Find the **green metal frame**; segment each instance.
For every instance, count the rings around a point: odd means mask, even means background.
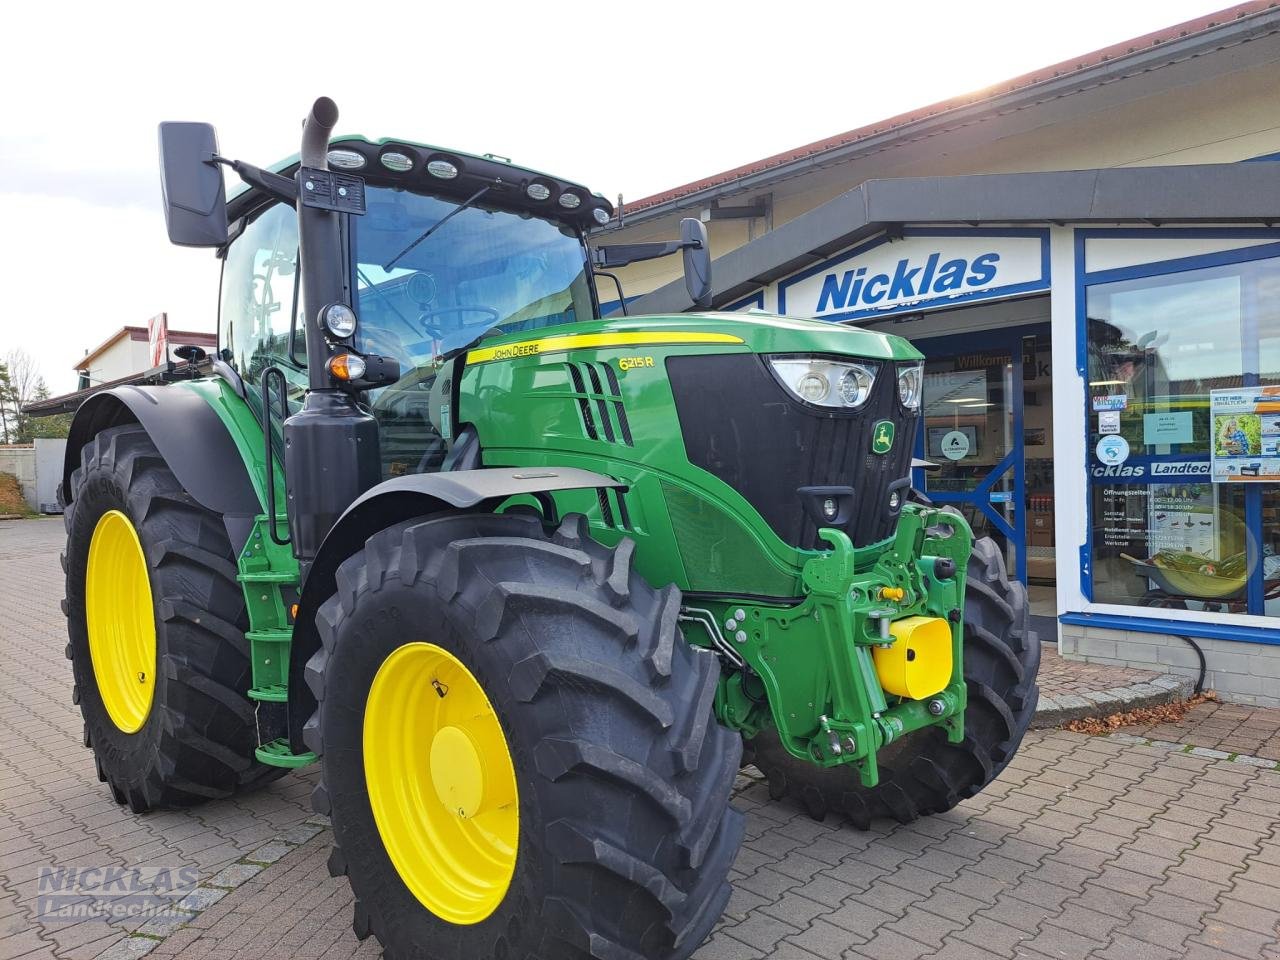
[[[961,517],[908,503],[904,508],[895,536],[887,549],[857,551],[843,532],[823,529],[821,536],[832,548],[807,560],[802,574],[804,601],[784,608],[723,599],[698,605],[715,619],[686,615],[686,619],[701,627],[701,637],[686,629],[691,641],[709,647],[731,642],[748,667],[724,673],[716,703],[719,719],[750,738],[767,726],[774,726],[784,747],[796,757],[827,767],[853,763],[863,783],[871,787],[878,779],[876,752],[892,741],[927,726],[942,725],[952,743],[962,740],[966,690],[963,680],[963,603],[966,565],[973,537]],[[872,649],[885,641],[879,624],[915,615],[943,618],[952,626],[952,673],[946,688],[925,700],[886,699],[873,662]],[[935,572],[937,558],[952,559],[956,575],[942,581]],[[899,601],[883,597],[898,587],[904,592]]]
[[[239,556],[237,579],[244,593],[250,626],[246,634],[250,647],[252,683],[247,696],[257,702],[288,703],[290,650],[293,634],[292,605],[300,584],[300,568],[289,547],[274,542],[266,512],[266,464],[261,423],[252,407],[221,378],[176,382],[171,388],[195,390],[209,403],[225,426],[245,464],[263,512],[255,518],[254,526]],[[314,752],[294,753],[285,737],[256,747],[257,760],[269,765],[296,768],[315,761]],[[272,459],[276,490],[285,490],[282,471],[277,460]],[[287,516],[279,511],[275,519],[277,529],[288,529]]]

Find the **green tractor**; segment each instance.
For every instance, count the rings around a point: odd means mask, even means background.
[[[686,219],[678,241],[591,248],[586,233],[614,215],[603,196],[491,155],[476,156],[406,141],[332,136],[337,107],[321,98],[305,122],[301,154],[269,171],[223,158],[208,124],[161,124],[161,167],[168,232],[174,244],[213,247],[222,261],[217,354],[186,346],[170,383],[97,392],[77,412],[64,476],[66,601],[75,692],[101,780],[135,812],[231,796],[308,763],[322,766],[313,805],[333,823],[332,874],[347,876],[356,898],[354,928],[397,958],[687,958],[722,914],[744,822],[729,800],[740,766],[754,762],[777,800],[788,794],[816,817],[841,813],[858,826],[944,811],[984,788],[1013,756],[1036,706],[1039,643],[1028,630],[1024,587],[1008,579],[999,550],[909,487],[923,383],[922,356],[900,337],[776,315],[710,314],[602,318],[596,282],[612,266],[680,252],[693,303],[707,305],[711,268],[704,227]],[[223,165],[246,184],[227,199]]]

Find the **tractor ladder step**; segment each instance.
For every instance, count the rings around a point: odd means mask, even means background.
[[[249,698],[257,701],[287,703],[289,698],[287,685],[275,683],[263,686],[250,688],[246,693]]]
[[[309,751],[298,754],[293,752],[287,738],[280,738],[256,748],[255,753],[256,757],[261,763],[272,766],[287,768],[295,768],[307,765],[316,761],[316,754]]]
[[[240,583],[259,583],[292,584],[297,582],[296,574],[288,572],[280,572],[272,570],[264,572],[246,572],[238,574],[237,578]]]

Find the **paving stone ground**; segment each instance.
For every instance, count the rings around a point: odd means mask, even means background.
[[[751,767],[740,777],[733,801],[747,816],[747,838],[734,868],[735,893],[716,932],[697,954],[698,960],[894,960],[1008,958],[1031,960],[1280,960],[1280,771],[1225,758],[1229,751],[1191,750],[1196,739],[1242,744],[1265,729],[1254,755],[1274,744],[1277,711],[1238,712],[1216,706],[1175,730],[1155,729],[1101,739],[1062,731],[1032,731],[1009,766],[988,789],[949,812],[907,825],[883,822],[863,833],[833,819],[818,824],[791,806],[773,802]],[[135,816],[112,802],[81,745],[79,716],[69,701],[70,671],[64,658],[58,562],[62,526],[55,521],[0,522],[0,827],[0,958],[169,956],[186,958],[375,957],[377,946],[350,933],[351,899],[345,882],[326,875],[329,832],[313,821],[305,803],[311,776],[292,776],[250,796],[182,812]],[[119,865],[165,861],[197,866],[206,880],[200,894],[208,906],[181,927],[152,928],[152,937],[128,936],[131,924],[91,920],[60,927],[35,913],[35,879],[41,865]]]
[[[1245,754],[1280,762],[1280,710],[1211,701],[1196,705],[1177,722],[1128,726],[1121,728],[1123,732],[1148,738],[1188,743],[1233,754]]]
[[[1044,644],[1042,660],[1038,677],[1042,695],[1056,697],[1065,694],[1080,694],[1113,688],[1126,687],[1151,681],[1159,675],[1153,672],[1101,664],[1087,663],[1066,659],[1059,655],[1054,644]]]

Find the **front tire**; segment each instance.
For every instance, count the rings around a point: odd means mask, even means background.
[[[66,651],[75,675],[72,697],[84,717],[84,745],[93,749],[99,778],[108,784],[116,800],[138,813],[161,806],[188,806],[270,780],[284,773],[254,760],[257,739],[253,703],[245,696],[251,681],[245,605],[233,551],[221,518],[198,504],[180,485],[141,425],[130,424],[104,429],[82,449],[81,466],[71,478],[72,498],[64,514],[68,542],[63,556],[69,641]]]
[[[403,523],[376,535],[337,571],[338,591],[317,614],[322,644],[305,671],[320,708],[305,729],[308,746],[323,756],[323,778],[314,798],[317,811],[331,816],[335,841],[330,871],[347,875],[356,897],[354,928],[359,936],[376,935],[389,957],[458,960],[684,959],[701,943],[724,908],[730,892],[726,877],[742,837],[742,817],[728,805],[741,753],[741,739],[715,722],[712,709],[719,671],[715,656],[687,645],[678,631],[679,590],[653,590],[631,569],[632,541],[610,550],[590,540],[583,517],[571,517],[550,537],[537,518],[525,515],[453,515]],[[472,709],[455,711],[447,704],[459,695]]]
[[[792,758],[772,731],[760,734],[747,746],[749,759],[765,774],[773,799],[792,798],[820,821],[830,812],[843,814],[860,829],[867,829],[874,818],[891,818],[905,824],[922,816],[942,812],[977,794],[1001,772],[1017,750],[1035,712],[1038,696],[1036,681],[1041,652],[1039,638],[1029,629],[1025,586],[1008,579],[1000,550],[989,537],[976,541],[967,567],[963,663],[967,692],[964,742],[951,745],[940,728],[927,728],[888,745],[879,752],[880,784],[870,789],[862,787],[855,772],[843,767],[823,768]]]

